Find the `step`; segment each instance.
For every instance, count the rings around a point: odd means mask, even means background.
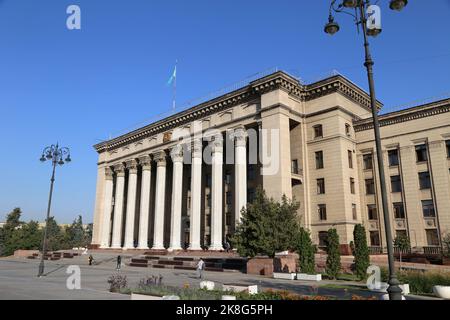
[[[148,264],[148,260],[144,259],[140,259],[135,258],[131,259],[132,264],[133,263],[137,263],[146,264],[146,265]]]
[[[179,265],[183,265],[183,261],[166,260],[160,260],[159,259],[158,264],[163,265],[172,265],[174,266]]]
[[[138,263],[132,262],[129,264],[129,266],[134,267],[141,267],[146,268],[149,266],[145,263],[146,264],[142,263]]]
[[[173,260],[178,261],[186,261],[186,262],[190,261],[194,261],[195,259],[191,257],[174,257]]]

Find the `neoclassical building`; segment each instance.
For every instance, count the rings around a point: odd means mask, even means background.
[[[354,224],[365,224],[372,251],[385,248],[384,225],[380,206],[379,177],[375,163],[376,158],[369,95],[343,76],[336,75],[311,84],[303,84],[285,72],[275,72],[234,91],[108,141],[94,145],[99,155],[94,223],[93,244],[103,248],[143,249],[147,248],[177,250],[186,247],[193,251],[206,247],[210,250],[220,250],[239,222],[241,209],[254,198],[256,187],[261,186],[271,198],[280,199],[284,195],[300,203],[298,215],[303,225],[310,230],[315,243],[323,245],[327,229],[337,228],[342,245],[348,245],[353,239]],[[389,197],[389,209],[394,234],[408,234],[413,247],[433,250],[441,245],[442,235],[450,229],[450,98],[382,115],[380,121]]]

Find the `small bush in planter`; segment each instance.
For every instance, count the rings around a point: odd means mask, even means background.
[[[118,275],[114,275],[110,276],[107,282],[110,284],[110,292],[119,292],[122,290],[127,288],[128,284],[127,278],[126,276]]]
[[[310,274],[315,274],[315,259],[316,247],[312,243],[309,231],[301,227],[297,236],[298,238],[296,242],[296,250],[299,256],[299,269],[301,273]]]
[[[339,242],[339,237],[336,229],[328,229],[327,244],[326,250],[327,252],[326,268],[325,270],[327,274],[331,279],[335,279],[339,273],[341,269],[341,262]]]
[[[370,260],[365,228],[360,224],[356,224],[353,232],[354,240],[352,250],[354,255],[355,263],[355,268],[356,274],[360,280],[366,279],[367,275],[367,269],[370,264]]]

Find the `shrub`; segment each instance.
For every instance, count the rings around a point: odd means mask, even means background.
[[[326,250],[327,252],[326,268],[325,270],[327,274],[331,279],[335,279],[339,273],[341,269],[341,262],[339,242],[339,237],[336,229],[328,229],[327,244]]]
[[[299,256],[299,268],[302,273],[311,274],[315,274],[315,254],[316,248],[312,243],[309,231],[301,227],[298,234],[298,238],[296,242],[296,250]]]
[[[370,260],[365,228],[360,224],[356,224],[354,230],[353,234],[354,238],[353,248],[354,247],[353,252],[355,260],[355,264],[356,274],[361,281],[367,278],[367,269],[370,264]]]
[[[118,275],[114,275],[110,276],[107,282],[110,284],[110,292],[118,292],[122,290],[127,288],[128,284],[127,278],[126,276]]]
[[[450,272],[435,272],[407,271],[401,271],[397,273],[397,277],[400,283],[405,284],[409,284],[411,293],[418,294],[433,294],[433,286],[440,285],[446,286],[450,286]],[[381,268],[381,277],[383,282],[388,282],[389,273],[387,268]]]

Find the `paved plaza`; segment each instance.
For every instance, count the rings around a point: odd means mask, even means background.
[[[101,253],[94,255],[97,265],[89,266],[86,255],[58,261],[46,261],[45,277],[37,278],[39,261],[12,257],[0,259],[0,300],[15,299],[25,300],[34,299],[51,300],[55,299],[62,300],[129,300],[130,296],[108,292],[107,277],[118,273],[115,269],[116,264],[114,260],[115,255],[111,253]],[[238,272],[204,272],[205,280],[214,281],[219,288],[223,284],[239,284],[258,285],[263,289],[289,290],[301,294],[310,295],[317,294],[331,296],[341,299],[349,299],[354,294],[366,297],[381,295],[365,290],[363,285],[351,282],[324,281],[317,283],[273,279],[261,276],[248,275]],[[137,287],[139,280],[147,276],[163,276],[164,285],[181,286],[188,284],[192,287],[199,287],[200,280],[196,278],[194,271],[166,269],[142,268],[123,266],[120,273],[127,276],[129,287]],[[67,280],[70,275],[65,272],[70,265],[79,265],[81,272],[81,290],[69,290],[66,285]],[[123,255],[123,260],[127,262],[132,255]]]

